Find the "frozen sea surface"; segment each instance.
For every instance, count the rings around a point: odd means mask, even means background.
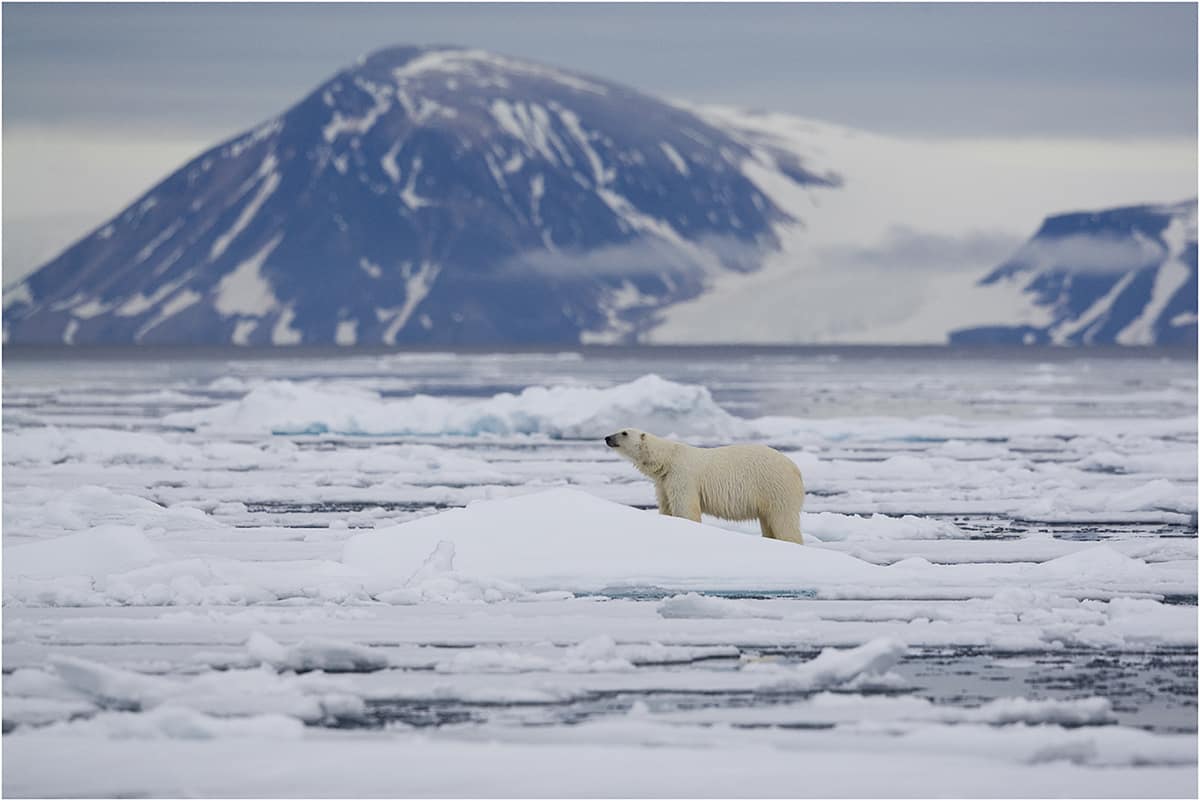
[[[563,353],[255,354],[8,352],[4,367],[3,792],[10,796],[1070,796],[1195,797],[1197,790],[1196,358],[1194,353],[920,350],[589,350]],[[652,486],[598,440],[624,425],[705,444],[766,441],[797,461],[808,485],[803,547],[759,539],[755,524],[675,521],[655,515]]]

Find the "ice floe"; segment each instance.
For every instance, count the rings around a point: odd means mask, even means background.
[[[214,716],[184,707],[165,705],[142,712],[109,712],[70,722],[60,722],[46,728],[46,734],[79,738],[150,739],[212,740],[229,738],[268,739],[294,739],[303,736],[304,724],[298,719],[282,715],[270,714],[231,718]]]
[[[453,546],[457,567],[470,575],[485,575],[531,589],[585,592],[627,590],[646,587],[679,590],[723,589],[807,593],[823,597],[882,597],[898,593],[911,597],[962,597],[997,591],[1015,582],[1103,596],[1128,585],[1166,592],[1185,592],[1194,580],[1192,565],[1184,563],[1149,564],[1100,545],[1039,564],[939,565],[920,558],[905,559],[885,567],[830,550],[755,537],[749,538],[718,528],[621,506],[576,490],[559,489],[501,500],[480,502],[385,529],[355,535],[346,542],[342,558],[344,565],[377,576],[412,572],[445,542]]]
[[[290,670],[298,672],[317,670],[332,672],[367,672],[388,667],[387,655],[369,647],[346,642],[321,638],[309,638],[291,646],[284,646],[262,633],[256,631],[247,642],[247,650],[250,657],[277,670]]]
[[[159,552],[139,528],[123,525],[104,525],[81,532],[10,547],[5,551],[4,570],[7,576],[19,577],[50,578],[76,575],[97,577],[126,572],[153,562],[158,558]]]
[[[565,386],[531,387],[518,394],[502,393],[483,400],[453,400],[421,395],[400,399],[383,399],[376,393],[334,386],[316,386],[284,381],[271,381],[251,389],[243,399],[210,408],[167,415],[164,420],[169,425],[248,433],[336,433],[382,435],[409,434],[535,434],[577,438],[600,437],[621,426],[638,425],[648,430],[685,433],[728,434],[743,429],[743,424],[715,403],[707,388],[673,382],[648,374],[632,382],[608,388]]]
[[[198,508],[182,505],[167,507],[139,496],[114,492],[104,487],[88,485],[64,491],[31,486],[4,503],[3,517],[6,535],[13,542],[69,531],[81,531],[107,524],[170,531],[194,531],[207,528],[221,528],[221,525]]]
[[[762,691],[808,692],[858,681],[862,687],[862,679],[881,678],[900,661],[908,648],[903,643],[889,638],[877,638],[858,647],[850,649],[826,648],[813,660],[793,666],[781,666],[772,662],[758,662],[749,666],[774,677],[772,681],[763,687]]]
[[[658,614],[665,618],[775,618],[781,617],[763,607],[736,600],[706,596],[692,592],[673,596],[662,601],[657,608]]]
[[[273,668],[212,671],[193,676],[166,678],[103,665],[93,661],[75,657],[57,656],[50,660],[50,667],[66,686],[90,702],[96,710],[145,711],[165,706],[182,707],[210,715],[245,717],[257,715],[282,715],[309,722],[346,715],[357,716],[362,715],[363,703],[357,695],[313,683],[303,684],[293,675],[277,675]]]
[[[1105,598],[1122,591],[1185,593],[1194,588],[1194,565],[1187,561],[1146,562],[1103,544],[1089,545],[1039,563],[938,564],[912,556],[883,565],[830,549],[763,539],[613,503],[578,490],[564,488],[488,501],[349,536],[338,559],[246,561],[225,557],[187,556],[169,541],[158,542],[137,527],[105,526],[10,547],[5,566],[7,602],[29,605],[147,605],[244,604],[292,599],[311,602],[408,604],[555,600],[579,593],[631,594],[640,591],[721,591],[790,593],[827,598],[955,598],[987,596],[1015,583],[1081,597]],[[872,519],[869,528],[897,523]]]

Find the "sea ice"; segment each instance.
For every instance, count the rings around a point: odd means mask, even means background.
[[[383,669],[389,665],[386,655],[368,647],[347,642],[318,638],[305,639],[292,646],[284,646],[262,633],[256,631],[247,642],[247,651],[251,657],[278,670],[289,670],[300,672],[315,670],[330,672],[364,672]]]
[[[1196,495],[1194,362],[1063,353],[975,359],[869,354],[752,353],[732,358],[696,351],[687,361],[623,354],[439,354],[155,361],[5,362],[4,501],[4,791],[10,795],[477,795],[494,787],[514,795],[995,795],[1195,796]],[[629,424],[705,446],[755,440],[779,448],[805,471],[804,547],[761,539],[756,522],[688,521],[656,515],[652,485],[596,439]]]
[[[49,578],[78,575],[95,577],[124,572],[152,563],[160,553],[139,528],[123,525],[106,525],[96,527],[77,533],[5,548],[4,571],[6,576],[17,577]]]
[[[657,608],[658,614],[665,618],[758,618],[777,619],[781,617],[764,606],[756,606],[745,602],[715,597],[710,597],[692,592],[670,597],[661,602]]]

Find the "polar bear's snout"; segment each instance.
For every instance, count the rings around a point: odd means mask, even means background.
[[[616,433],[606,436],[604,440],[607,446],[613,448],[620,448],[623,440],[628,440],[630,434],[630,430],[623,430]]]

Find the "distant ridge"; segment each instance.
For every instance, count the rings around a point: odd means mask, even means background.
[[[1197,343],[1197,200],[1193,199],[1173,205],[1146,205],[1058,215],[1047,218],[1037,233],[1009,260],[981,280],[984,285],[1007,283],[1019,286],[1039,320],[1037,324],[969,328],[952,332],[950,340],[953,344],[1008,343],[1075,345],[1109,344],[1134,345]]]

